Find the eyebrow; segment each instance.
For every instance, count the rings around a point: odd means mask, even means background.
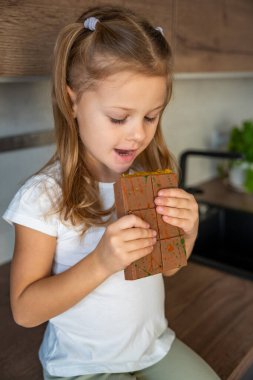
[[[110,107],[105,107],[108,108],[116,108],[121,109],[127,111],[132,111],[135,109],[129,108],[118,106],[112,106]],[[164,104],[162,105],[157,107],[150,111],[151,112],[161,108],[163,108],[167,105]]]

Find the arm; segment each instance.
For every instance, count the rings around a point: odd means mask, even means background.
[[[52,275],[51,271],[56,245],[56,238],[20,225],[15,225],[16,236],[14,253],[11,270],[11,305],[15,321],[25,327],[34,327],[67,310],[73,306],[114,273],[125,268],[133,261],[151,252],[155,243],[152,231],[146,223],[134,215],[129,215],[122,218],[108,226],[96,249],[72,267],[60,274]]]
[[[75,304],[103,281],[108,275],[99,264],[95,254],[89,255],[71,268],[60,274],[52,276],[51,271],[56,245],[56,238],[20,225],[15,225],[16,236],[14,254],[11,267],[11,289],[10,293],[11,299],[11,305],[15,321],[19,324],[26,327],[34,327],[63,312]]]
[[[163,215],[163,220],[167,223],[181,228],[184,230],[185,238],[185,244],[187,259],[189,258],[194,246],[198,231],[199,220],[198,205],[193,195],[190,194],[181,189],[175,188],[169,189],[164,189],[159,192],[159,196],[154,200],[157,206],[157,212]],[[170,276],[176,273],[180,268],[172,270],[162,274],[166,276]]]

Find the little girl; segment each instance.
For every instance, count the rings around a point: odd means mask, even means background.
[[[55,48],[52,94],[56,141],[56,152],[49,162],[20,189],[7,209],[4,218],[15,225],[15,247],[11,271],[11,303],[14,319],[20,326],[33,327],[48,321],[39,355],[44,370],[44,379],[116,379],[191,380],[219,379],[206,363],[175,337],[174,332],[168,328],[164,313],[164,288],[162,275],[156,275],[134,281],[124,280],[124,268],[134,261],[150,253],[156,241],[156,234],[145,221],[134,215],[128,215],[115,220],[113,184],[121,174],[138,170],[152,170],[176,167],[162,137],[160,121],[171,94],[172,81],[170,48],[160,28],[156,28],[143,18],[124,8],[107,6],[89,9],[75,23],[68,25],[60,32]],[[180,189],[164,189],[154,201],[165,222],[182,228],[185,232],[187,256],[191,253],[198,229],[198,208],[193,196]],[[174,270],[163,275],[173,275]]]

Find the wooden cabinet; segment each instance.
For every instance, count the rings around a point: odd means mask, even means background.
[[[155,0],[136,0],[111,0],[110,4],[125,5],[148,17],[155,25],[163,27],[166,36],[171,42],[174,54],[175,72],[204,72],[227,71],[253,71],[253,0]],[[89,6],[108,4],[107,0],[103,1],[85,0],[0,0],[0,77],[40,76],[49,75],[51,66],[53,47],[59,30],[68,23],[76,19]]]
[[[245,71],[253,71],[253,0],[176,0],[174,8],[173,41],[175,57],[175,68],[177,72],[200,72]]]
[[[5,77],[36,76],[40,76],[49,75],[52,59],[53,47],[59,30],[65,25],[76,20],[88,7],[105,4],[108,4],[107,0],[103,1],[85,0],[86,1],[74,0],[0,0],[0,76]],[[141,14],[145,14],[156,26],[163,25],[166,30],[166,34],[170,39],[172,31],[172,0],[156,0],[155,4],[152,0],[127,1],[121,0],[111,0],[110,4],[121,5],[125,5]]]

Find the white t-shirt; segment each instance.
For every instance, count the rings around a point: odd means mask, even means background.
[[[110,277],[77,304],[65,312],[49,320],[39,352],[41,363],[50,375],[68,377],[89,374],[104,373],[132,372],[155,364],[167,354],[175,337],[174,332],[168,328],[164,312],[164,285],[162,275],[160,274],[133,281],[125,281],[123,270]],[[53,273],[57,274],[66,270],[78,262],[94,250],[105,231],[105,227],[90,228],[80,240],[79,228],[62,224],[57,214],[45,215],[50,208],[51,200],[44,188],[51,189],[51,197],[59,195],[61,191],[56,186],[54,180],[44,175],[40,175],[35,178],[30,179],[17,193],[3,216],[6,221],[23,225],[58,238],[53,266]],[[112,206],[114,202],[113,183],[99,183],[100,193],[104,209]]]

